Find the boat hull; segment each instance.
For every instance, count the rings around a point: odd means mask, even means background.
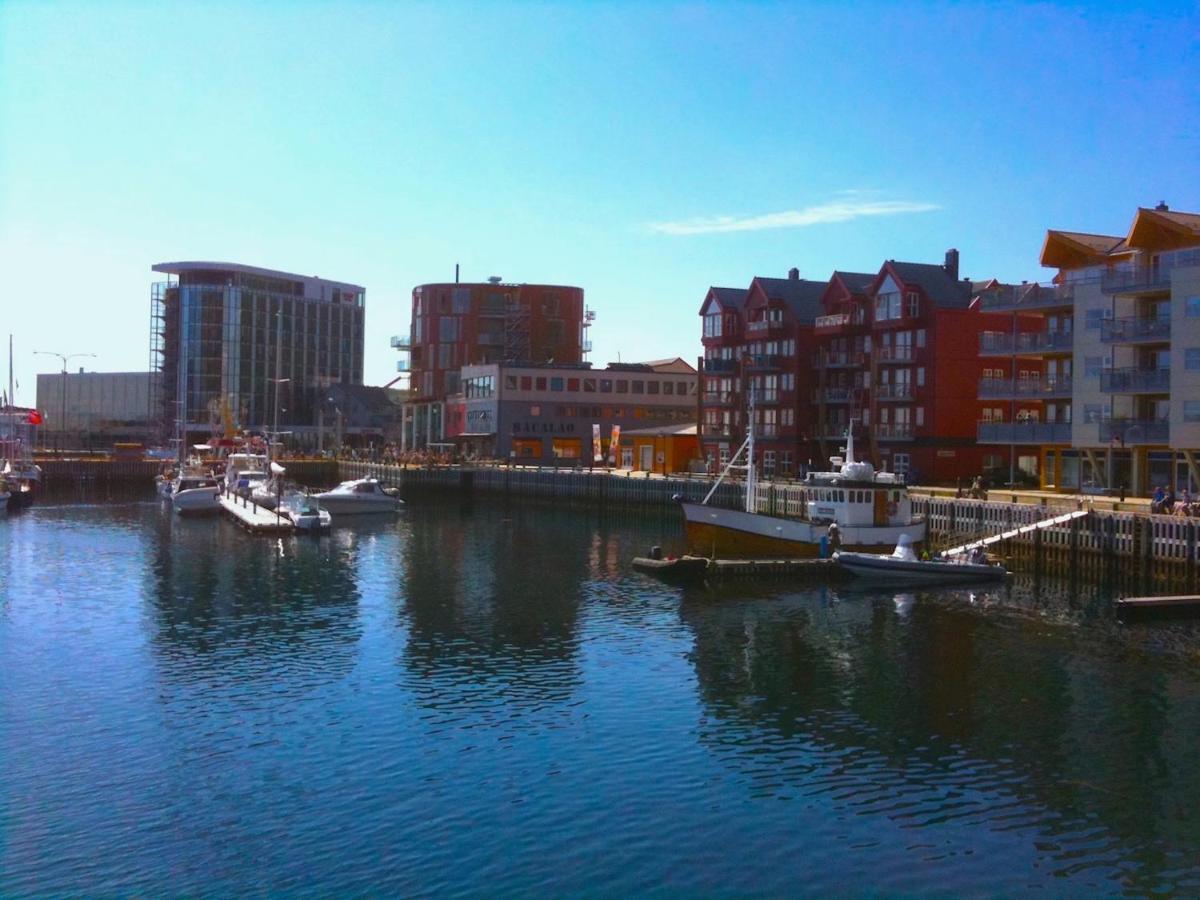
[[[691,553],[712,558],[810,558],[819,556],[821,540],[828,532],[828,526],[807,521],[714,507],[693,503],[682,503],[688,546]],[[841,548],[869,552],[891,551],[904,535],[914,546],[925,540],[926,526],[923,520],[904,525],[888,526],[840,526]]]
[[[220,506],[218,498],[219,489],[215,487],[208,488],[197,488],[185,490],[174,493],[171,497],[172,506],[175,513],[181,515],[193,515],[214,514],[220,510]]]
[[[858,577],[910,584],[915,583],[952,583],[995,581],[1001,580],[1009,573],[999,565],[944,562],[925,560],[907,560],[888,555],[846,552],[836,555],[837,563]]]
[[[395,513],[400,507],[400,502],[392,497],[382,500],[369,499],[365,500],[357,499],[350,495],[338,495],[330,493],[314,495],[322,507],[333,515],[346,515]]]

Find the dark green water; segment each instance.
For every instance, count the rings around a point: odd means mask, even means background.
[[[653,543],[679,546],[675,521],[543,506],[428,502],[413,503],[399,518],[339,527],[327,538],[253,539],[223,521],[179,521],[151,502],[45,503],[0,525],[0,895],[731,895],[1188,893],[1200,891],[1200,630],[1189,624],[1123,627],[1110,617],[1102,591],[1022,581],[988,594],[952,589],[912,593],[745,583],[681,590],[633,574],[627,561]]]

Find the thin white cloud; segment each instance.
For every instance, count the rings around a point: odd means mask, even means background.
[[[663,234],[684,235],[754,231],[779,228],[804,227],[813,225],[844,222],[863,217],[898,215],[933,211],[941,208],[936,204],[920,202],[872,200],[841,200],[794,210],[745,217],[727,216],[703,217],[673,222],[651,223],[650,230]]]

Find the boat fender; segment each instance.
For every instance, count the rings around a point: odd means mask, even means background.
[[[650,548],[649,553],[649,558],[653,560],[662,560],[662,550],[661,546],[655,545]]]

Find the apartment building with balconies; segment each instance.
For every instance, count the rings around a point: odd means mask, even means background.
[[[713,464],[724,464],[744,441],[747,416],[754,415],[757,463],[764,476],[792,477],[817,460],[812,398],[816,375],[811,362],[815,347],[813,329],[826,283],[802,279],[794,267],[785,278],[754,277],[746,290],[711,287],[701,308],[704,354],[701,362],[700,445]]]
[[[876,274],[834,271],[821,297],[822,313],[814,321],[816,384],[814,391],[814,426],[818,447],[818,456],[822,461],[838,453],[852,422],[861,423],[862,411],[870,408],[871,301],[867,293]]]
[[[1023,314],[1040,313],[1047,323],[1036,354],[1051,372],[1070,375],[1070,395],[1046,404],[1053,434],[1027,429],[1017,436],[1038,448],[1042,486],[1068,491],[1128,491],[1142,494],[1158,486],[1180,491],[1200,487],[1197,450],[1200,446],[1200,214],[1174,212],[1163,203],[1153,209],[1139,208],[1125,236],[1048,230],[1040,262],[1059,271],[1050,285],[1024,286],[1002,303]],[[979,440],[1009,436],[982,433]]]

